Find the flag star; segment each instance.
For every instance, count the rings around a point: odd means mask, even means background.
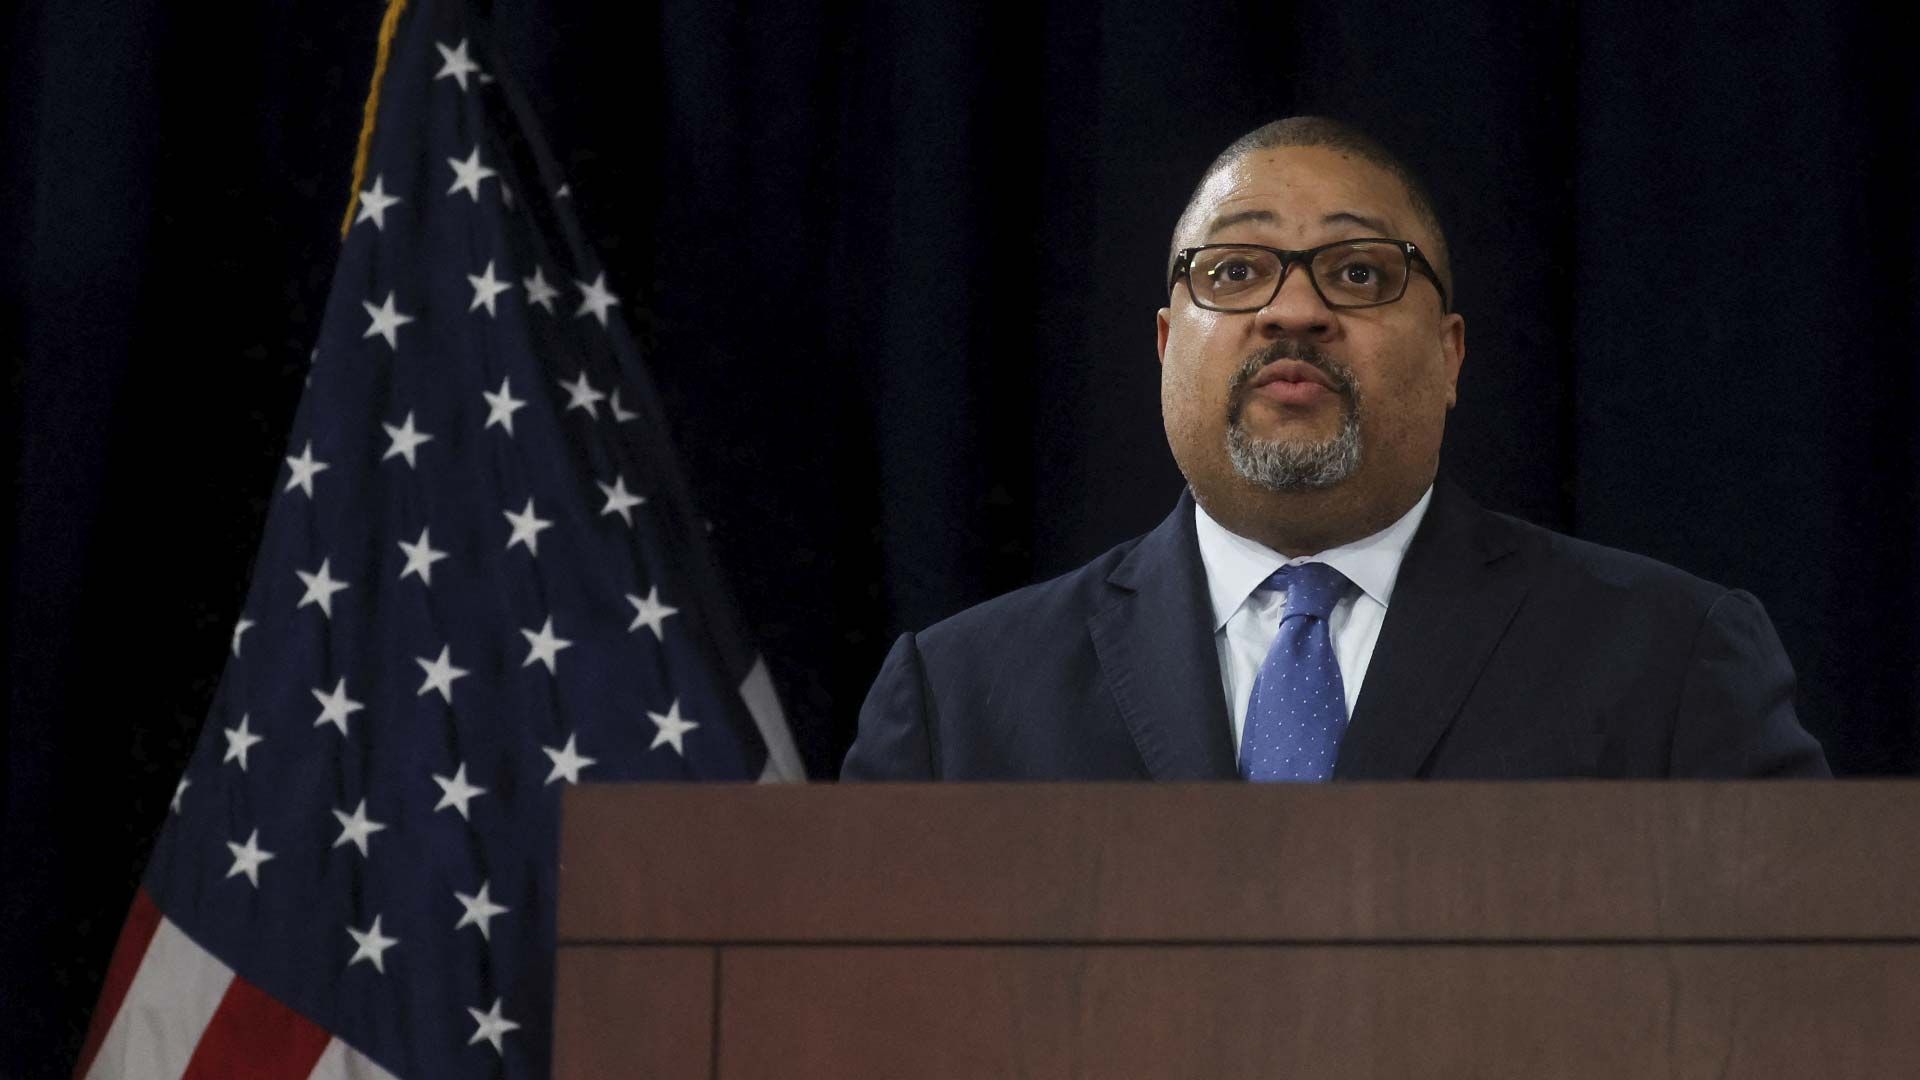
[[[513,433],[513,413],[526,405],[526,401],[512,397],[510,390],[510,380],[504,376],[500,389],[497,393],[483,392],[483,397],[489,405],[489,414],[483,428],[490,428],[497,425],[504,427],[510,437]]]
[[[620,390],[617,386],[612,392],[611,399],[611,407],[613,416],[616,422],[625,422],[638,418],[639,414],[633,411],[629,411],[623,408],[620,401]]]
[[[508,1032],[517,1029],[520,1025],[503,1017],[501,1013],[502,999],[497,997],[490,1011],[486,1013],[471,1007],[467,1009],[477,1025],[477,1029],[469,1041],[469,1046],[484,1040],[490,1043],[499,1055],[503,1056],[501,1037]]]
[[[496,315],[496,297],[514,286],[510,281],[503,281],[494,276],[494,261],[490,260],[482,275],[466,275],[473,290],[473,296],[468,311],[473,311],[484,306],[490,317]]]
[[[429,528],[424,526],[418,540],[413,544],[401,540],[398,545],[406,556],[407,561],[399,576],[402,581],[410,575],[417,574],[424,584],[431,586],[430,579],[432,564],[448,557],[447,552],[431,548],[429,540]]]
[[[368,221],[372,221],[377,230],[384,231],[384,214],[387,209],[403,201],[399,197],[386,194],[383,188],[383,176],[377,176],[371,188],[360,192],[358,212],[354,222],[355,225]]]
[[[677,698],[666,714],[660,714],[649,711],[648,716],[657,726],[657,733],[649,749],[655,749],[664,744],[671,745],[675,752],[684,757],[684,749],[683,740],[686,733],[700,726],[697,722],[688,721],[680,717]]]
[[[551,314],[554,310],[554,301],[560,295],[558,290],[544,278],[544,268],[537,266],[533,276],[522,279],[530,305],[539,305]]]
[[[443,64],[440,70],[434,77],[435,81],[444,78],[454,78],[463,93],[468,89],[467,79],[468,75],[481,72],[479,65],[471,59],[468,53],[468,40],[463,38],[452,48],[438,43],[434,46],[442,56]]]
[[[425,657],[416,658],[416,662],[426,674],[426,679],[419,688],[416,696],[421,696],[431,691],[438,691],[447,704],[451,704],[451,686],[453,681],[468,674],[468,670],[455,667],[450,661],[450,646],[443,646],[437,659],[430,661]]]
[[[347,931],[356,943],[356,950],[349,962],[348,967],[363,960],[369,961],[379,973],[384,974],[383,955],[385,950],[399,943],[399,939],[383,936],[381,929],[381,917],[377,914],[370,927],[364,931],[358,930],[349,925]]]
[[[494,903],[489,896],[489,883],[484,880],[477,893],[470,895],[455,891],[455,896],[464,908],[464,913],[456,925],[456,930],[469,925],[477,925],[484,939],[490,940],[490,920],[511,909]]]
[[[476,145],[466,160],[447,158],[448,163],[455,170],[456,179],[446,194],[450,195],[463,191],[467,192],[476,203],[479,197],[479,185],[484,179],[496,176],[497,172],[481,163],[479,150]]]
[[[503,181],[500,186],[500,193],[503,205],[508,210],[513,210],[515,207],[515,198],[511,186]]]
[[[677,613],[678,609],[660,602],[658,595],[658,586],[651,588],[645,599],[633,594],[627,594],[626,599],[635,608],[636,614],[628,629],[630,633],[646,626],[658,640],[664,640],[663,623],[666,618]]]
[[[332,594],[345,590],[349,587],[345,582],[330,576],[330,558],[326,558],[315,572],[296,571],[296,576],[306,585],[306,591],[295,610],[316,603],[330,620]]]
[[[470,820],[469,813],[469,803],[475,797],[486,793],[487,789],[469,784],[466,777],[466,767],[463,763],[452,777],[443,777],[434,773],[433,780],[442,788],[443,796],[433,809],[437,812],[450,806],[456,809],[464,819]]]
[[[527,640],[530,648],[529,656],[523,661],[523,667],[531,666],[536,661],[543,663],[551,674],[556,674],[557,652],[573,645],[570,640],[558,638],[553,632],[553,619],[550,615],[538,632],[524,629],[520,631]]]
[[[601,512],[601,516],[617,513],[627,525],[632,526],[631,508],[645,504],[645,498],[631,493],[626,490],[623,477],[616,474],[616,480],[612,485],[595,482],[607,499],[607,503]]]
[[[555,191],[555,198],[570,198],[572,194],[569,183],[562,183]]]
[[[351,815],[339,810],[331,811],[342,827],[341,835],[331,845],[336,848],[351,842],[364,858],[368,853],[368,840],[372,833],[387,829],[386,824],[371,820],[366,815],[366,799],[362,798],[357,808]]]
[[[592,283],[576,280],[576,285],[582,290],[583,298],[580,306],[576,313],[576,318],[592,313],[604,328],[608,321],[608,311],[611,307],[618,306],[620,302],[605,285],[605,273],[601,272]]]
[[[237,621],[232,633],[231,650],[234,657],[239,657],[242,637],[246,631],[256,625],[255,621],[242,616]]]
[[[259,829],[255,828],[244,845],[231,842],[226,843],[235,860],[225,876],[229,878],[244,873],[256,889],[259,883],[258,870],[263,863],[276,857],[273,853],[260,849],[257,842]]]
[[[382,457],[382,461],[398,456],[403,458],[410,469],[416,466],[416,451],[419,446],[433,439],[433,435],[417,431],[414,426],[414,413],[410,410],[401,425],[381,424],[392,442]]]
[[[413,317],[400,312],[395,308],[395,292],[390,290],[384,302],[377,307],[369,301],[363,301],[363,307],[372,321],[363,335],[363,339],[378,335],[384,338],[391,349],[397,350],[397,331],[402,325],[415,321]]]
[[[511,511],[503,511],[503,515],[512,523],[512,532],[506,546],[507,551],[518,544],[524,544],[532,555],[537,556],[537,540],[539,532],[551,527],[553,523],[550,519],[542,519],[535,516],[534,501],[530,495],[524,510],[518,514]]]
[[[181,810],[181,800],[185,792],[191,785],[191,781],[183,776],[176,786],[176,790],[170,802],[171,811],[177,815]]]
[[[318,473],[331,467],[328,463],[315,460],[312,456],[312,441],[308,440],[300,456],[287,456],[285,459],[291,470],[291,475],[283,491],[291,491],[298,487],[311,499],[314,495],[314,479]]]
[[[607,396],[592,386],[583,369],[574,383],[558,380],[558,384],[568,392],[569,400],[565,412],[581,407],[588,412],[590,417],[596,417],[595,407]]]
[[[552,768],[544,783],[549,784],[564,778],[568,783],[575,784],[579,783],[579,773],[584,767],[594,764],[597,760],[577,753],[576,748],[577,735],[571,735],[563,748],[542,747],[542,752],[548,756],[552,763]]]
[[[250,714],[243,714],[242,722],[236,727],[223,730],[228,743],[223,763],[237,760],[243,772],[247,770],[247,757],[249,748],[265,740],[262,736],[255,735],[249,730]]]
[[[343,736],[348,735],[348,720],[351,714],[364,709],[363,703],[350,699],[345,692],[345,678],[341,676],[332,692],[324,694],[317,688],[310,689],[311,694],[323,707],[313,726],[330,723],[335,725]]]

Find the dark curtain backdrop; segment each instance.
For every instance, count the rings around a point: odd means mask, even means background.
[[[1372,130],[1426,172],[1450,228],[1469,351],[1443,468],[1486,504],[1758,593],[1800,670],[1802,715],[1842,774],[1911,774],[1916,764],[1916,477],[1916,89],[1894,7],[1706,3],[1662,7],[1655,18],[1600,4],[1244,4],[547,3],[500,0],[494,16],[645,341],[718,548],[787,702],[810,770],[830,778],[890,637],[1084,560],[1164,516],[1180,485],[1160,430],[1152,333],[1170,227],[1204,164],[1241,131],[1284,113],[1330,111]],[[0,540],[5,576],[4,836],[0,836],[0,1066],[9,1075],[55,1074],[70,1060],[121,919],[222,667],[330,275],[380,6],[370,0],[206,5],[135,1],[15,7],[4,68],[5,457],[12,511]]]

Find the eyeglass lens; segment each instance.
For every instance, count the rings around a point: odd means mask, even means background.
[[[1314,254],[1309,266],[1326,302],[1336,306],[1367,306],[1390,302],[1404,293],[1410,262],[1403,248],[1391,243],[1360,241],[1331,246]],[[1195,298],[1202,306],[1227,311],[1256,310],[1271,301],[1283,268],[1280,256],[1263,248],[1222,245],[1200,249],[1192,255],[1189,279]]]

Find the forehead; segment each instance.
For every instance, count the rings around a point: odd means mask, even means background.
[[[1277,236],[1295,244],[1354,232],[1362,227],[1354,218],[1377,224],[1385,235],[1425,242],[1404,185],[1388,171],[1354,155],[1323,147],[1283,147],[1250,152],[1209,177],[1196,200],[1189,226],[1190,244],[1213,239],[1215,233],[1248,231]]]

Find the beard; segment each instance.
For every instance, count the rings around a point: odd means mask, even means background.
[[[1360,433],[1361,399],[1350,368],[1336,359],[1295,341],[1279,341],[1249,356],[1238,369],[1229,390],[1226,443],[1229,459],[1236,473],[1249,482],[1277,492],[1325,489],[1343,482],[1357,470],[1363,454]],[[1333,436],[1320,440],[1257,438],[1246,429],[1242,417],[1252,380],[1265,365],[1285,358],[1309,364],[1328,376],[1343,401],[1341,427]]]

